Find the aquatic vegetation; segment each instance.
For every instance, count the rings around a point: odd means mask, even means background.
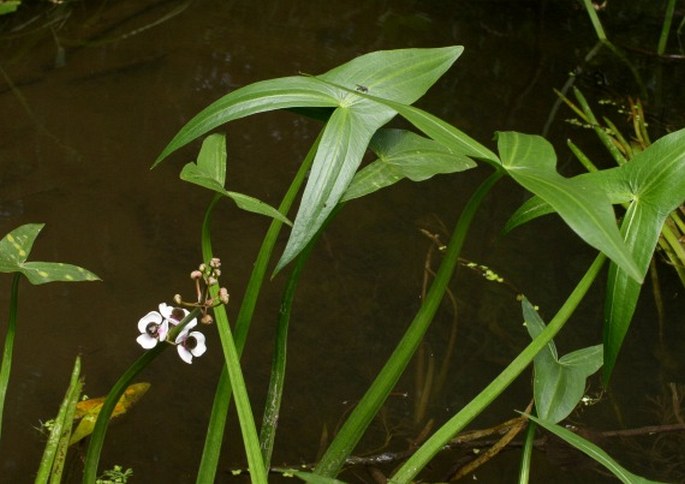
[[[203,263],[190,273],[192,297],[173,296],[173,306],[163,303],[138,320],[136,341],[145,351],[116,381],[108,395],[81,416],[88,429],[72,431],[83,383],[77,358],[64,402],[53,426],[39,475],[59,478],[69,443],[90,433],[84,468],[84,482],[98,482],[100,458],[111,417],[121,413],[122,402],[133,404],[148,388],[132,386],[141,371],[153,364],[171,342],[185,364],[207,351],[207,338],[197,330],[198,324],[215,324],[225,365],[218,379],[197,482],[215,482],[231,398],[237,411],[250,480],[261,484],[271,471],[319,482],[336,482],[372,422],[382,414],[382,408],[417,351],[444,298],[452,296],[448,285],[461,261],[461,252],[480,207],[505,177],[532,195],[512,216],[505,229],[510,230],[548,214],[556,215],[598,255],[552,318],[546,324],[529,301],[521,296],[521,311],[510,318],[525,321],[531,342],[478,394],[435,430],[429,426],[393,472],[389,482],[412,482],[433,459],[531,365],[535,368],[531,393],[535,405],[509,424],[490,458],[527,426],[526,443],[521,460],[521,481],[530,471],[534,422],[586,452],[622,479],[637,479],[596,447],[557,425],[583,402],[587,377],[603,367],[604,383],[609,381],[664,225],[685,199],[685,128],[647,144],[617,166],[567,178],[558,173],[555,149],[544,137],[509,131],[497,133],[495,153],[453,125],[413,105],[456,61],[463,52],[462,46],[382,51],[366,54],[319,75],[305,74],[256,82],[228,93],[193,117],[163,149],[153,167],[193,141],[204,138],[196,161],[184,165],[179,178],[211,193],[200,236]],[[307,273],[307,260],[330,223],[348,204],[404,179],[419,183],[436,175],[469,176],[469,170],[479,165],[488,171],[461,209],[447,244],[439,244],[441,260],[413,319],[363,396],[348,414],[317,462],[304,471],[272,467],[271,461],[283,395],[289,325],[298,283]],[[214,130],[233,121],[269,111],[289,109],[322,121],[322,127],[277,209],[249,195],[228,190],[226,137]],[[226,198],[248,212],[271,218],[234,324],[230,325],[226,308],[230,301],[228,289],[218,284],[223,272],[212,243],[211,229],[215,207]],[[276,263],[270,276],[286,278],[277,319],[275,349],[269,391],[259,432],[240,359],[271,261]],[[0,242],[0,271],[20,274],[36,284],[58,280],[95,280],[93,273],[65,264],[25,262],[40,226],[18,228]],[[577,349],[559,357],[554,341],[608,265],[608,275],[603,344]],[[469,264],[491,282],[505,282],[494,269],[477,263]],[[272,257],[283,226],[292,227],[278,260]],[[115,482],[125,482],[131,473],[118,468],[101,475]],[[399,115],[418,132],[384,126]],[[6,344],[1,375],[6,373],[5,358],[11,358],[11,342]],[[376,158],[360,168],[367,152]],[[396,456],[381,455],[376,459],[381,464]],[[616,207],[624,209],[617,223]]]
[[[462,54],[461,46],[438,49],[412,49],[370,53],[321,75],[304,75],[259,82],[232,92],[205,109],[185,125],[162,152],[155,166],[179,148],[232,120],[276,109],[297,108],[329,108],[328,119],[293,181],[264,240],[235,327],[231,330],[222,305],[215,313],[227,367],[220,377],[197,481],[208,482],[215,478],[231,388],[235,395],[251,480],[258,483],[266,480],[281,401],[288,325],[293,295],[312,247],[331,219],[351,201],[407,177],[417,182],[440,173],[464,172],[482,162],[494,171],[475,191],[461,213],[438,270],[419,311],[365,395],[347,417],[311,474],[300,472],[302,479],[334,480],[401,376],[432,320],[458,262],[461,249],[479,205],[501,178],[508,176],[534,195],[507,224],[509,229],[548,213],[556,213],[584,241],[601,252],[558,312],[546,326],[524,298],[521,313],[534,340],[477,396],[431,435],[390,477],[391,482],[410,482],[443,447],[515,380],[531,363],[535,363],[534,397],[537,411],[547,429],[564,418],[584,399],[585,379],[604,363],[604,380],[608,380],[623,339],[610,337],[601,345],[579,349],[559,359],[552,340],[587,294],[608,258],[611,266],[607,307],[628,320],[665,216],[685,200],[685,129],[670,134],[643,150],[634,160],[619,167],[566,179],[556,171],[556,156],[551,145],[542,137],[513,132],[497,133],[498,155],[451,125],[411,105]],[[245,388],[239,360],[276,237],[301,185],[306,184],[286,247],[276,266],[275,274],[294,264],[283,296],[271,385],[260,441]],[[209,229],[213,207],[225,194],[225,142],[222,135],[212,134],[204,140],[197,164],[186,165],[180,177],[216,193],[206,213],[202,236],[203,255],[208,262],[214,257]],[[86,479],[95,475],[103,434],[94,434],[86,460]],[[398,113],[428,137],[401,130],[386,130],[381,127]],[[629,207],[621,225],[617,225],[613,205],[623,203]],[[367,146],[379,159],[357,171]],[[581,438],[562,435],[577,446]],[[524,454],[524,475],[531,455]],[[271,208],[257,212],[272,216]],[[209,292],[216,298],[218,288]]]

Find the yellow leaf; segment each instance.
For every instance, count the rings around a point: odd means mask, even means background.
[[[104,403],[106,397],[99,397],[81,401],[77,403],[74,419],[82,419],[76,428],[72,433],[69,445],[72,445],[91,434],[100,411]],[[112,413],[112,418],[125,414],[149,389],[150,383],[144,382],[129,385],[119,400]]]

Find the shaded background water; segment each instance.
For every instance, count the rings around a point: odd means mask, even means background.
[[[605,167],[611,162],[591,135],[562,121],[571,114],[562,108],[551,118],[555,95],[594,44],[594,32],[579,3],[534,1],[333,1],[322,4],[300,1],[131,1],[72,2],[29,10],[5,25],[1,46],[0,233],[30,222],[47,223],[32,252],[33,259],[71,262],[88,268],[102,277],[102,283],[21,286],[18,332],[0,450],[1,482],[31,482],[45,439],[34,427],[54,415],[65,390],[74,357],[82,353],[88,396],[100,396],[142,351],[135,343],[137,319],[177,292],[192,293],[187,274],[200,262],[199,228],[210,194],[177,180],[181,166],[196,156],[197,144],[182,150],[152,172],[149,167],[173,134],[200,109],[227,92],[254,81],[304,72],[321,73],[360,54],[379,49],[465,45],[465,54],[418,104],[492,147],[493,131],[511,129],[538,134],[553,119],[548,135],[558,151],[560,170],[569,175],[580,171],[564,144],[572,137]],[[431,243],[418,229],[451,229],[465,201],[487,170],[479,169],[462,175],[442,176],[420,184],[403,183],[348,205],[331,226],[313,255],[298,293],[291,329],[287,380],[273,464],[297,464],[315,461],[324,427],[331,433],[371,381],[420,304],[424,260]],[[110,428],[102,460],[103,469],[118,464],[135,469],[135,482],[193,482],[221,360],[217,335],[209,329],[207,354],[188,367],[170,350],[142,375],[153,387],[137,407]],[[506,181],[482,207],[463,255],[496,270],[540,307],[544,318],[552,316],[594,256],[591,252],[555,218],[546,217],[503,237],[502,224],[526,195]],[[667,266],[660,266],[660,282],[667,313],[661,338],[648,283],[610,390],[599,403],[573,418],[594,431],[666,423],[657,403],[669,397],[668,382],[683,384],[684,307],[681,287]],[[462,269],[452,284],[459,304],[457,343],[445,389],[429,404],[428,415],[440,423],[471,399],[527,343],[513,292]],[[320,126],[289,113],[272,113],[233,123],[228,128],[228,187],[276,205]],[[215,221],[215,251],[223,259],[233,318],[268,220],[223,203]],[[627,50],[645,82],[653,134],[683,126],[683,62],[658,62],[654,57]],[[684,437],[673,435],[606,440],[601,444],[634,471],[671,481],[685,479]],[[411,368],[356,454],[405,449],[424,425],[411,422],[417,393]],[[251,395],[260,409],[268,377],[275,318],[284,276],[278,276],[265,288],[243,359]],[[609,3],[601,18],[616,44],[655,50],[663,10],[649,2]],[[625,66],[603,53],[586,66],[576,82],[593,101],[605,96],[620,102],[642,93]],[[612,481],[578,460],[567,461],[549,448],[535,455],[534,482]],[[596,289],[558,340],[562,353],[601,341],[601,289]],[[530,378],[522,377],[471,428],[495,425],[525,408],[530,398]],[[474,474],[482,482],[513,482],[519,453],[508,451]],[[426,337],[425,352],[441,364],[453,317],[446,305]],[[221,467],[221,480],[231,480],[229,470],[244,466],[237,425],[231,420]],[[465,452],[443,454],[425,477],[440,480]],[[6,312],[10,277],[0,279],[0,308]],[[344,475],[355,482],[372,479],[363,468]],[[80,480],[79,458],[71,463],[70,483]],[[34,22],[13,35],[20,19]],[[608,110],[622,127],[624,116]]]

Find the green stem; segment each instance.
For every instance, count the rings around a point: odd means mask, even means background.
[[[571,151],[585,168],[589,172],[596,172],[597,168],[594,164],[582,151],[579,147],[574,144],[571,140],[567,140],[567,145]]]
[[[85,459],[83,480],[84,484],[91,484],[95,482],[97,477],[97,470],[109,422],[113,411],[121,396],[134,378],[156,358],[170,345],[161,342],[153,348],[142,354],[126,371],[116,382],[108,394],[98,415],[90,440]],[[192,311],[176,326],[167,335],[168,340],[173,341],[186,324],[199,315],[200,311],[197,307]]]
[[[532,460],[532,452],[534,443],[535,433],[537,426],[535,423],[529,420],[525,435],[521,459],[519,477],[519,484],[528,484],[530,480],[530,471]]]
[[[287,358],[287,337],[293,301],[302,271],[321,235],[343,206],[338,205],[328,217],[317,233],[298,256],[294,267],[289,277],[284,290],[280,306],[275,345],[272,361],[272,368],[260,435],[260,443],[266,467],[270,467],[278,419],[279,417],[284,386],[286,362]]]
[[[561,329],[582,300],[599,273],[607,257],[600,253],[554,317],[543,331],[480,393],[439,429],[409,458],[389,481],[395,483],[403,483],[410,482],[432,459],[447,443],[450,439],[464,428],[486,408],[529,366],[538,352],[546,346]]]
[[[591,0],[582,0],[585,7],[587,13],[590,19],[598,39],[603,42],[607,41],[607,37],[604,31],[603,27]]]
[[[4,344],[1,367],[0,368],[0,436],[1,434],[5,400],[8,386],[11,368],[14,339],[16,330],[16,326],[18,306],[18,294],[19,282],[21,277],[21,273],[14,273],[11,285],[9,314],[8,319],[8,326]]]
[[[619,166],[625,164],[627,160],[614,144],[611,138],[604,130],[595,116],[587,101],[579,89],[574,88],[574,94],[583,111],[586,115],[588,121],[600,140]]]
[[[218,381],[199,469],[196,479],[196,483],[214,482],[218,465],[225,427],[226,417],[231,398],[231,386],[225,365]],[[240,355],[244,347],[254,311],[272,252],[282,225],[280,221],[273,219],[263,241],[247,286],[235,324],[235,343]],[[284,214],[288,213],[310,168],[317,150],[323,132],[322,130],[301,165],[279,207],[279,211]],[[203,257],[208,261],[211,257],[211,241],[209,231],[211,205],[206,214],[203,229]]]
[[[220,338],[229,379],[233,393],[250,473],[251,483],[267,483],[267,478],[266,470],[262,456],[254,418],[240,363],[240,357],[230,327],[224,306],[219,306],[214,310],[217,328]],[[218,297],[218,288],[214,286],[212,290],[212,298]]]
[[[345,422],[315,469],[316,474],[331,477],[337,475],[356,445],[394,387],[418,347],[440,304],[458,261],[458,258],[470,225],[480,204],[497,180],[502,176],[502,172],[496,171],[481,184],[466,205],[458,221],[440,266],[424,302],[396,348],[366,393]]]
[[[666,46],[672,23],[673,16],[675,8],[675,0],[669,0],[667,6],[660,36],[658,43],[657,52],[659,55],[663,55],[665,51]]]
[[[240,355],[237,349],[230,326],[225,306],[220,305],[214,308],[214,316],[224,356],[225,366],[235,399],[237,412],[252,483],[267,483],[266,471],[259,446],[255,422],[240,363]],[[212,200],[206,212],[202,227],[201,240],[203,259],[207,265],[213,257],[213,253],[211,241],[211,216],[213,209],[223,196],[216,194]],[[218,301],[220,288],[217,283],[209,287],[211,298]],[[220,381],[219,386],[223,388],[226,383]],[[223,419],[223,425],[226,417],[224,412]]]

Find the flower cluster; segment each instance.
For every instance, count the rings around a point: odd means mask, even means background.
[[[213,298],[209,292],[210,287],[218,287],[218,280],[221,274],[221,263],[219,258],[212,258],[208,264],[201,263],[197,270],[192,271],[190,275],[191,279],[195,281],[196,298],[197,302],[185,302],[178,293],[174,298],[175,303],[188,307],[200,308],[202,313],[201,322],[204,324],[211,324],[214,320],[207,310],[221,304],[227,305],[229,300],[228,290],[224,287],[219,288],[217,297]]]
[[[212,258],[208,264],[201,264],[198,269],[191,272],[190,276],[195,282],[197,302],[185,302],[180,295],[174,296],[175,308],[164,303],[159,304],[159,311],[152,311],[139,320],[138,327],[141,334],[137,337],[137,341],[144,349],[150,349],[154,347],[160,342],[167,342],[175,345],[179,355],[183,361],[190,364],[193,357],[199,357],[206,352],[205,336],[198,331],[191,331],[197,324],[197,318],[192,318],[177,334],[171,332],[191,313],[180,306],[190,307],[200,311],[201,315],[200,321],[205,324],[210,324],[214,321],[208,310],[222,304],[228,304],[229,296],[225,287],[218,288],[218,279],[221,274],[219,258]],[[216,296],[212,297],[209,291],[211,287]],[[168,337],[175,334],[172,340]]]
[[[178,353],[183,361],[190,364],[193,357],[199,357],[206,351],[205,336],[198,331],[191,331],[197,324],[197,319],[193,319],[187,323],[173,341],[168,341],[167,337],[171,329],[178,325],[190,312],[185,309],[170,306],[165,303],[161,303],[158,311],[151,311],[138,321],[138,328],[141,333],[136,340],[143,348],[150,349],[156,346],[159,342],[166,341],[176,345]]]

